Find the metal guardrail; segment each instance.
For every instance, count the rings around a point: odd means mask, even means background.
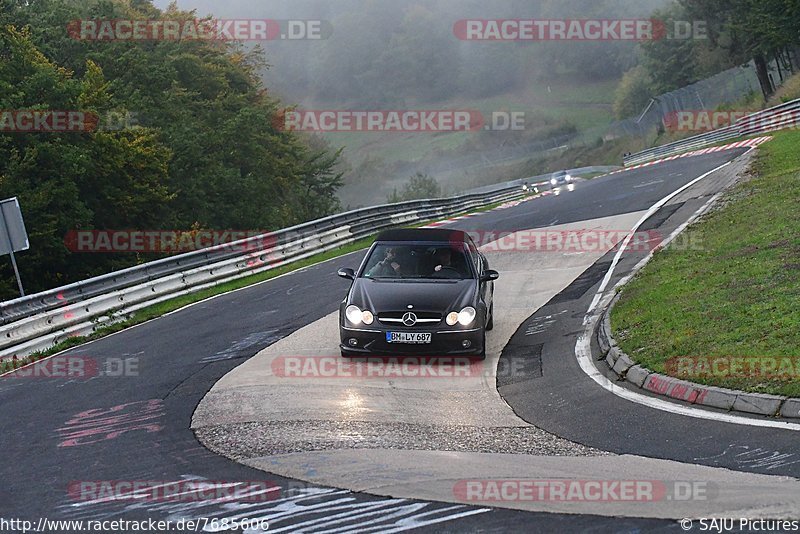
[[[497,190],[470,193],[451,198],[422,200],[365,208],[335,215],[248,239],[162,259],[0,304],[0,359],[44,349],[68,337],[92,332],[98,324],[161,301],[245,276],[269,270],[352,242],[386,228],[442,217],[491,203],[515,198],[523,195],[520,185],[549,175],[502,183]],[[731,126],[636,153],[624,159],[627,166],[704,147],[733,138],[800,126],[800,99],[744,117]]]
[[[624,159],[625,166],[639,164],[656,159],[674,155],[691,150],[700,149],[724,141],[736,138],[794,127],[800,127],[800,98],[781,105],[747,115],[732,125],[705,133],[642,151],[629,156]]]
[[[365,208],[331,216],[274,232],[222,245],[162,259],[0,304],[0,360],[16,355],[20,357],[49,347],[69,337],[90,333],[100,324],[126,315],[141,308],[181,295],[194,292],[235,279],[273,269],[353,242],[384,229],[444,217],[497,202],[516,199],[523,195],[521,187],[513,186],[482,193],[473,193],[450,198],[413,201]]]

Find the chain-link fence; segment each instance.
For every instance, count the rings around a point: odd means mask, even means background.
[[[683,88],[654,97],[639,116],[616,122],[607,128],[604,138],[616,138],[626,136],[643,136],[654,129],[663,126],[665,119],[681,111],[715,110],[722,105],[737,102],[760,90],[755,65],[753,61],[746,65],[733,68]],[[774,60],[769,65],[769,72],[775,86],[779,87],[785,79],[784,72]]]

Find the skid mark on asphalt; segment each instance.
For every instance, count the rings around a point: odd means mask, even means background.
[[[283,338],[284,334],[277,330],[268,330],[268,331],[252,333],[243,339],[232,343],[230,347],[215,354],[201,359],[199,363],[210,363],[252,356],[263,348],[270,345]],[[254,346],[257,350],[251,350]]]
[[[248,502],[222,502],[190,499],[177,503],[175,499],[131,501],[135,495],[125,495],[125,501],[103,498],[81,502],[67,502],[57,508],[69,519],[106,520],[145,513],[150,517],[176,522],[182,520],[200,520],[203,532],[222,532],[228,530],[221,528],[223,520],[256,523],[269,522],[269,532],[335,532],[339,533],[400,532],[434,525],[488,512],[487,508],[419,502],[397,498],[362,500],[349,491],[302,486],[284,491],[282,497],[259,502],[269,489],[259,484],[259,495],[241,496],[246,489],[239,488],[238,495]],[[185,474],[176,484],[190,482],[216,484],[202,477]],[[259,529],[249,529],[249,533],[267,532]],[[211,518],[218,520],[212,524]]]
[[[602,279],[611,264],[610,260],[593,264],[576,279],[565,289],[559,293],[549,301],[548,305],[560,304],[576,300],[580,298],[593,286]]]
[[[642,232],[653,230],[659,228],[681,208],[685,205],[685,202],[678,202],[680,203],[670,204],[665,206],[655,214],[648,219],[639,227],[639,231]]]
[[[709,460],[727,458],[732,458],[738,467],[745,468],[764,468],[768,470],[772,470],[791,465],[800,463],[800,454],[769,450],[759,447],[752,447],[745,445],[735,445],[731,444],[719,455],[694,459],[697,460]]]
[[[567,312],[564,309],[563,311],[549,315],[534,317],[527,326],[525,332],[525,336],[537,335],[545,332],[559,320],[558,316],[562,315]]]
[[[540,378],[543,376],[542,363],[542,355],[543,343],[530,346],[511,346],[504,349],[498,367],[496,381],[497,388],[529,380],[533,378]]]
[[[656,180],[633,186],[634,189],[647,187],[653,185],[659,184],[664,182],[664,180]]]
[[[513,337],[516,342],[507,344],[502,350],[496,373],[496,387],[498,388],[543,377],[543,364],[542,353],[544,345],[538,338],[559,323],[560,317],[568,311],[563,310],[558,312],[536,316],[523,323]]]

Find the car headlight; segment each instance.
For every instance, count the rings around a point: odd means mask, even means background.
[[[452,326],[453,326],[458,322],[459,316],[458,312],[452,312],[447,315],[446,320],[447,325]]]
[[[558,180],[556,178],[552,178],[550,181],[551,185],[556,185],[558,184]]]
[[[571,175],[566,175],[566,181],[570,182],[574,179],[573,178]]]
[[[373,323],[374,322],[374,318],[373,314],[369,311],[368,310],[364,310],[361,315],[361,319],[364,324],[369,325]]]
[[[345,311],[345,315],[349,322],[355,325],[361,324],[363,317],[362,311],[358,307],[354,305],[349,305]]]
[[[458,313],[458,323],[464,326],[471,324],[474,320],[477,314],[475,308],[471,307],[466,307]]]

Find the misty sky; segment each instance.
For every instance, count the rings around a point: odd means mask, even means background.
[[[510,145],[521,145],[613,122],[612,93],[625,72],[638,63],[635,41],[557,42],[467,42],[454,36],[454,24],[460,19],[619,19],[646,18],[672,0],[177,0],[179,10],[196,10],[199,17],[210,15],[223,19],[319,19],[332,27],[330,39],[318,40],[260,42],[270,69],[261,72],[265,86],[284,103],[314,109],[433,109],[463,106],[479,109],[511,109],[527,112],[530,123],[525,131],[499,135],[478,135],[455,141],[431,138],[425,143],[408,139],[404,146],[397,135],[386,137],[370,133],[330,139],[335,147],[345,146],[344,160],[356,170],[345,177],[352,190],[341,193],[348,203],[363,205],[383,200],[391,185],[367,198],[354,194],[366,191],[352,175],[382,175],[387,185],[391,178],[401,181],[417,171],[436,173],[436,164],[448,159],[454,166],[467,165],[466,158],[480,149],[491,151]],[[165,9],[171,0],[154,0],[155,6]],[[583,89],[601,84],[597,89]]]

